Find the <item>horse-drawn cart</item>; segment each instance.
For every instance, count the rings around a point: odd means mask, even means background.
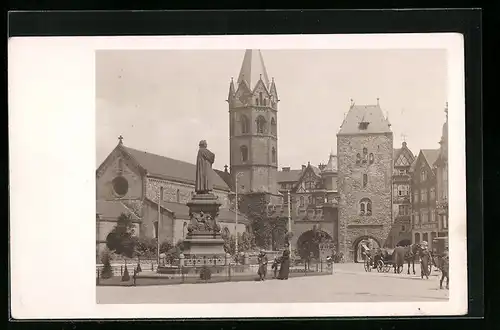
[[[394,267],[393,258],[394,249],[384,249],[380,251],[380,252],[377,256],[376,267],[378,272],[382,272],[387,273]]]

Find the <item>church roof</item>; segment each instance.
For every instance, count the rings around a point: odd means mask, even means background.
[[[129,154],[141,167],[145,169],[150,176],[155,176],[176,181],[178,181],[189,184],[195,184],[196,176],[196,165],[186,162],[170,158],[147,152],[127,147],[121,145],[123,151]],[[225,190],[229,190],[229,187],[223,179],[213,170],[211,173],[214,188]]]
[[[114,219],[118,218],[122,214],[133,214],[121,201],[117,201],[113,200],[112,201],[104,200],[96,200],[96,212],[101,218],[108,219]]]
[[[253,90],[260,78],[266,87],[269,91],[270,83],[267,72],[262,55],[260,50],[246,49],[243,61],[238,78],[237,83],[238,84],[243,80],[245,80],[249,88]]]
[[[384,133],[390,133],[391,131],[389,122],[384,116],[382,110],[379,105],[353,105],[350,109],[337,135],[361,134]],[[368,123],[366,129],[360,129],[360,122],[364,122]]]
[[[231,190],[235,189],[234,188],[234,183],[232,177],[229,172],[215,169],[214,170],[219,177],[223,179],[230,189]]]

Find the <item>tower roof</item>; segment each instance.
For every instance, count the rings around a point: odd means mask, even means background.
[[[248,86],[253,90],[259,80],[261,78],[266,88],[270,89],[270,83],[262,55],[260,50],[246,49],[243,61],[238,78],[237,83],[238,84],[243,80],[245,80]]]
[[[331,153],[329,157],[329,160],[323,172],[337,172],[338,168],[337,161],[337,156]]]
[[[352,105],[339,131],[338,135],[349,134],[360,134],[383,133],[391,133],[390,124],[387,118],[384,117],[382,110],[378,104],[376,105]]]

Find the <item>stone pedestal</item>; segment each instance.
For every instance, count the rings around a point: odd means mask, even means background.
[[[221,232],[220,227],[217,222],[217,218],[221,204],[218,200],[216,196],[211,193],[205,194],[196,194],[187,204],[189,211],[191,221],[188,227],[188,233],[184,241],[184,253],[186,257],[195,256],[197,257],[202,256],[212,257],[213,256],[225,256],[224,245],[224,241],[221,236]]]

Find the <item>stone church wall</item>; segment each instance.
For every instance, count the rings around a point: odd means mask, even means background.
[[[115,151],[114,157],[96,180],[97,195],[97,199],[104,200],[111,200],[124,198],[127,199],[142,198],[143,182],[140,173],[125,159],[119,156],[119,152]],[[122,175],[128,182],[128,192],[123,196],[118,196],[114,190],[112,181],[120,174],[120,163],[121,161]]]

